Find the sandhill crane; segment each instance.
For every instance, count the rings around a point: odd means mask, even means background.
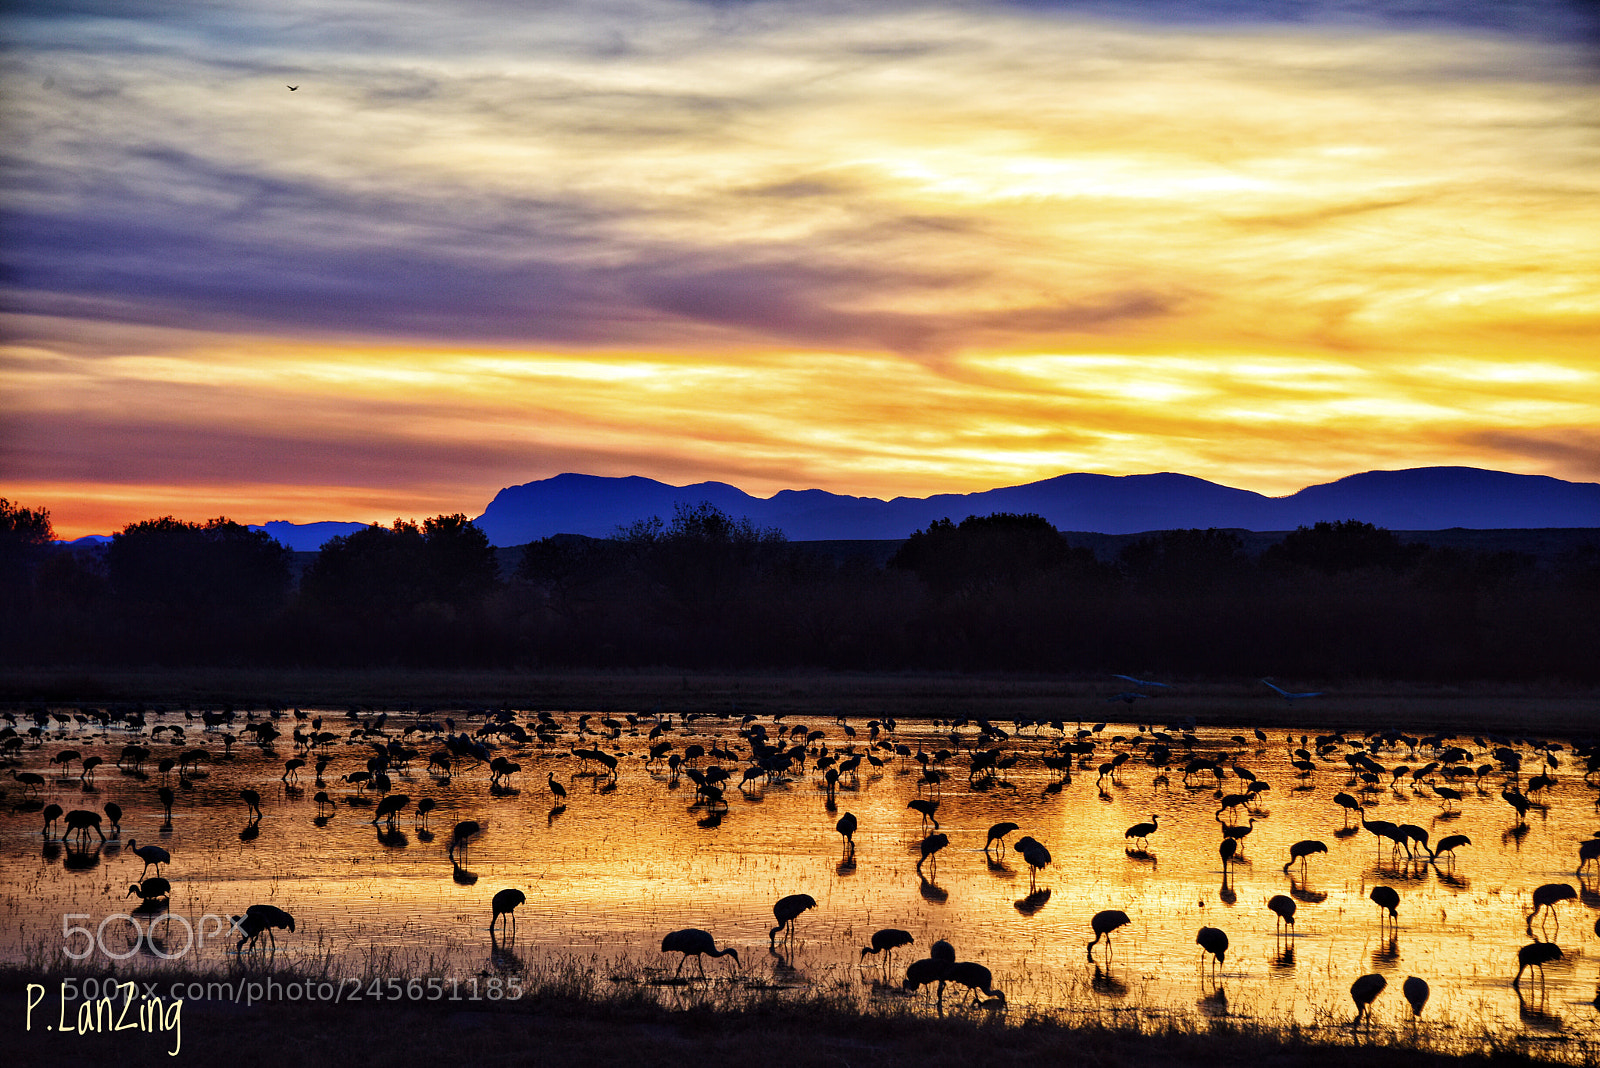
[[[1275,933],[1280,925],[1290,929],[1294,928],[1297,905],[1294,899],[1286,895],[1275,895],[1267,901],[1267,907],[1277,915],[1278,923],[1275,927]]]
[[[1426,981],[1418,977],[1410,976],[1404,981],[1402,992],[1412,1009],[1414,1018],[1419,1018],[1430,995],[1430,988]]]
[[[257,791],[249,789],[239,791],[239,796],[246,804],[253,819],[259,819],[263,816],[260,807],[260,796]]]
[[[1544,965],[1552,961],[1562,959],[1563,954],[1559,947],[1552,942],[1540,942],[1536,941],[1521,948],[1518,953],[1519,967],[1517,974],[1512,983],[1514,988],[1520,988],[1520,980],[1525,970],[1531,967],[1539,970],[1541,985],[1544,981]]]
[[[58,804],[51,803],[45,807],[41,813],[44,819],[42,834],[48,838],[50,834],[50,826],[63,815],[64,809]]]
[[[1383,910],[1387,910],[1389,918],[1396,924],[1398,920],[1397,908],[1399,903],[1399,895],[1395,890],[1389,887],[1380,885],[1373,888],[1368,897]],[[1383,914],[1380,910],[1380,926],[1384,921]]]
[[[152,877],[137,884],[130,885],[127,896],[140,896],[142,903],[141,907],[152,906],[158,901],[170,900],[171,886],[167,879],[160,877]]]
[[[1358,818],[1362,816],[1361,804],[1351,795],[1344,792],[1337,792],[1332,799],[1344,810],[1344,826],[1349,827],[1349,817],[1353,812]]]
[[[164,812],[164,822],[170,826],[172,818],[172,806],[175,800],[175,793],[168,787],[164,786],[157,789],[158,797],[163,806]]]
[[[923,985],[938,984],[938,1002],[941,1006],[945,977],[955,962],[934,957],[929,957],[912,962],[907,969],[905,978],[902,985],[905,990],[914,992]]]
[[[492,915],[489,930],[493,934],[497,922],[501,923],[503,934],[506,925],[501,917],[509,917],[511,932],[515,930],[515,920],[514,909],[518,906],[524,904],[526,899],[523,891],[513,888],[507,888],[496,892],[491,901]]]
[[[376,824],[381,820],[386,820],[392,828],[396,817],[410,802],[409,796],[401,794],[391,794],[384,797],[376,807],[374,817],[370,823]]]
[[[858,826],[857,818],[853,813],[845,812],[836,823],[835,829],[843,838],[846,851],[853,852],[853,836]]]
[[[1086,954],[1088,960],[1093,961],[1093,948],[1103,937],[1109,952],[1112,932],[1131,923],[1125,911],[1112,909],[1097,912],[1091,919],[1091,927],[1095,935],[1094,940],[1087,944]]]
[[[481,831],[480,825],[475,821],[468,820],[458,822],[452,830],[450,841],[448,847],[447,853],[453,863],[455,851],[459,848],[465,853],[470,840]]]
[[[1526,814],[1532,805],[1528,798],[1519,791],[1508,789],[1502,791],[1501,797],[1517,812],[1517,826],[1524,826]]]
[[[315,793],[313,799],[317,806],[319,818],[323,815],[323,809],[326,807],[333,807],[334,804],[329,794],[325,791],[320,790]]]
[[[1138,839],[1144,842],[1144,847],[1148,848],[1148,835],[1154,833],[1158,828],[1157,818],[1156,814],[1151,814],[1150,821],[1136,824],[1128,828],[1125,832],[1125,840]]]
[[[1574,874],[1582,875],[1584,868],[1600,859],[1600,837],[1583,841],[1579,845],[1579,865]]]
[[[920,876],[922,872],[923,864],[931,857],[936,857],[937,853],[948,845],[949,841],[948,836],[941,832],[934,832],[925,837],[919,845],[920,858],[915,868]]]
[[[816,900],[810,894],[792,894],[779,899],[773,906],[773,913],[778,922],[769,932],[769,944],[775,944],[776,934],[787,928],[786,939],[792,941],[794,933],[794,920],[803,912],[816,907]]]
[[[909,802],[906,807],[919,812],[922,816],[924,828],[931,821],[934,830],[938,831],[940,824],[935,815],[940,803],[939,801],[918,798]]]
[[[1287,873],[1289,869],[1296,861],[1300,862],[1304,873],[1306,862],[1306,856],[1328,852],[1326,844],[1319,840],[1303,840],[1290,845],[1289,858],[1282,870]]]
[[[1034,886],[1037,873],[1051,863],[1052,858],[1046,847],[1030,836],[1025,836],[1013,845],[1013,849],[1022,854],[1030,869],[1030,891]]]
[[[160,864],[170,864],[171,860],[170,853],[164,848],[155,845],[139,846],[136,838],[130,838],[127,842],[127,848],[140,858],[144,863],[144,869],[141,873],[141,880],[151,866],[156,866],[156,873],[160,875]]]
[[[246,942],[258,946],[260,933],[267,933],[273,950],[276,948],[274,929],[284,928],[291,932],[296,929],[292,915],[278,907],[264,904],[255,904],[248,907],[244,915],[232,917],[234,928],[242,934],[235,952],[242,952]]]
[[[717,949],[712,935],[701,929],[689,928],[671,932],[662,939],[661,952],[679,951],[682,955],[675,976],[681,975],[684,964],[690,956],[695,956],[701,977],[704,976],[703,956],[720,957],[725,955],[732,956],[736,964],[740,961],[737,951],[732,948]]]
[[[280,780],[286,783],[293,781],[297,782],[299,770],[305,766],[305,760],[297,757],[286,760],[284,772]]]
[[[1228,936],[1220,929],[1204,925],[1197,934],[1196,943],[1203,948],[1202,963],[1207,952],[1213,957],[1213,973],[1216,967],[1225,963],[1225,957],[1229,944]]]
[[[89,830],[93,830],[99,837],[101,842],[107,840],[100,827],[101,817],[99,813],[88,810],[72,810],[65,813],[62,819],[64,829],[62,837],[64,841],[74,834],[78,836],[82,846],[87,847]]]
[[[1004,838],[1011,833],[1019,829],[1019,825],[1013,822],[1004,821],[992,825],[988,831],[984,850],[986,854],[994,843],[999,841],[1003,849],[1004,843]]]
[[[437,803],[432,797],[423,797],[417,803],[414,813],[414,822],[425,827],[430,814],[437,807]]]
[[[887,928],[876,931],[871,938],[871,944],[861,950],[861,960],[869,953],[876,954],[883,953],[883,968],[886,976],[891,965],[893,950],[902,946],[913,944],[914,938],[909,932],[899,929]]]
[[[1352,983],[1350,992],[1357,1009],[1357,1013],[1352,1025],[1354,1027],[1359,1025],[1364,1015],[1366,1015],[1372,1002],[1383,992],[1387,985],[1387,979],[1380,974],[1372,973],[1360,977]]]
[[[10,769],[12,777],[23,784],[27,793],[43,786],[45,781],[42,775],[31,772],[18,772],[14,769]]]
[[[1559,917],[1555,912],[1555,905],[1562,901],[1576,899],[1577,893],[1569,884],[1561,883],[1542,884],[1534,890],[1532,896],[1533,911],[1527,917],[1527,933],[1532,936],[1531,923],[1541,910],[1548,910],[1549,916],[1556,916],[1556,929],[1559,933]]]
[[[1001,1005],[1005,1005],[1005,996],[1001,991],[993,988],[993,979],[989,968],[974,962],[958,962],[949,965],[942,978],[943,982],[964,985],[972,994],[975,1001],[980,993],[986,997],[994,999]]]
[[[1441,839],[1431,852],[1432,858],[1436,860],[1440,854],[1448,853],[1450,862],[1455,860],[1455,849],[1462,845],[1472,845],[1471,839],[1467,836],[1462,834],[1454,834]]]
[[[114,834],[120,835],[120,821],[123,811],[119,805],[114,802],[107,802],[102,807],[110,823],[110,826]]]
[[[1222,831],[1225,838],[1238,842],[1238,852],[1242,852],[1245,838],[1251,834],[1257,818],[1251,817],[1249,824],[1242,826],[1223,826]]]

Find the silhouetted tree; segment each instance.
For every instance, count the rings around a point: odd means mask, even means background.
[[[1119,555],[1119,563],[1126,574],[1141,586],[1167,592],[1198,592],[1241,583],[1249,570],[1249,560],[1242,554],[1243,543],[1238,534],[1223,528],[1169,530],[1141,539],[1125,547]]]
[[[254,531],[223,517],[201,524],[165,517],[131,524],[113,536],[104,556],[113,594],[125,604],[208,611],[261,612],[278,607],[288,591],[290,551],[262,531]]]
[[[23,596],[28,586],[31,573],[45,555],[55,538],[48,510],[26,508],[0,496],[0,594],[7,594],[14,604]]]
[[[888,566],[914,572],[933,589],[943,594],[1002,586],[1013,590],[1025,583],[1035,583],[1050,573],[1072,567],[1090,570],[1094,565],[1093,553],[1086,549],[1074,549],[1049,521],[1036,514],[995,513],[987,516],[969,516],[956,525],[947,518],[932,522],[926,530],[914,532],[890,559]]]
[[[485,533],[461,513],[431,517],[423,522],[422,535],[429,593],[432,598],[459,607],[480,600],[494,588],[498,581],[498,566],[494,550]]]
[[[1312,527],[1300,526],[1263,554],[1263,563],[1271,565],[1284,564],[1309,568],[1328,574],[1371,567],[1381,567],[1399,570],[1414,564],[1426,549],[1422,546],[1406,546],[1392,531],[1361,521],[1351,519],[1337,522],[1318,521]]]

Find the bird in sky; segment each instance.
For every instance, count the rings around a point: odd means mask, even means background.
[[[288,85],[287,87],[289,91],[297,91],[300,86],[294,85]]]
[[[1290,692],[1283,689],[1268,679],[1264,678],[1260,680],[1280,695],[1286,700],[1290,701],[1323,695],[1323,691],[1309,692]]]
[[[1132,683],[1137,686],[1141,686],[1169,688],[1169,684],[1148,680],[1143,680],[1127,675],[1114,673],[1112,677],[1120,678]]]

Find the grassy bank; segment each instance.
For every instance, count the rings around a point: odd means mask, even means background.
[[[459,709],[486,706],[528,709],[686,712],[919,717],[984,716],[1000,720],[1032,715],[1088,722],[1104,719],[1171,721],[1193,715],[1200,723],[1297,728],[1312,724],[1358,729],[1402,725],[1406,730],[1537,732],[1583,736],[1600,731],[1600,690],[1558,686],[1477,683],[1449,686],[1381,681],[1325,683],[1295,679],[1295,688],[1326,689],[1326,695],[1294,703],[1283,701],[1255,679],[1173,680],[1171,693],[1131,706],[1105,700],[1125,685],[1111,676],[795,673],[563,672],[432,671],[407,669],[324,671],[209,668],[176,670],[11,669],[0,673],[0,705],[142,702],[184,708],[230,704],[244,709],[281,706]]]
[[[1446,1034],[1425,1023],[1352,1030],[1343,1019],[1314,1027],[1275,1027],[1224,1013],[1178,1018],[1132,1011],[1064,1017],[951,1006],[941,1014],[925,999],[885,995],[861,1009],[830,987],[770,987],[712,969],[715,978],[679,983],[567,961],[522,972],[522,997],[498,1001],[375,1001],[339,1004],[301,998],[246,1004],[216,999],[188,999],[176,1014],[166,1000],[166,1026],[76,1034],[78,1001],[61,1011],[60,972],[15,968],[0,972],[0,1013],[7,1022],[10,1053],[26,1065],[221,1063],[240,1068],[294,1064],[522,1064],[556,1066],[758,1063],[779,1068],[912,1065],[922,1068],[1054,1064],[1159,1067],[1195,1064],[1347,1066],[1382,1068],[1596,1063],[1596,1051],[1577,1041]],[[174,969],[140,971],[137,978],[165,995],[174,983],[277,980],[280,984],[333,979],[327,972],[232,968],[203,975]]]

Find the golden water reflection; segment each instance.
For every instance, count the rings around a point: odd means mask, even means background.
[[[173,713],[152,722],[184,725],[183,749],[158,740],[141,776],[114,766],[129,730],[51,726],[42,745],[25,744],[11,768],[44,776],[41,789],[10,779],[0,830],[6,872],[0,952],[11,962],[58,954],[64,914],[85,916],[110,954],[129,950],[129,894],[141,871],[129,839],[170,850],[171,911],[194,922],[268,902],[293,913],[298,927],[278,940],[283,960],[329,958],[353,971],[396,964],[444,976],[518,967],[550,955],[639,962],[670,975],[680,961],[658,950],[667,931],[697,926],[739,950],[743,971],[783,984],[847,977],[864,998],[883,974],[879,957],[860,954],[878,928],[905,928],[916,941],[895,954],[893,980],[938,938],[990,969],[1012,1008],[1215,1015],[1344,1027],[1355,1017],[1350,983],[1369,972],[1389,980],[1370,1011],[1380,1026],[1409,1024],[1402,982],[1422,976],[1432,989],[1420,1024],[1448,1037],[1490,1031],[1595,1037],[1595,922],[1600,896],[1594,864],[1578,877],[1578,847],[1600,824],[1595,797],[1569,744],[1548,753],[1530,742],[1467,738],[1370,750],[1384,774],[1363,783],[1343,756],[1368,750],[1333,742],[1302,772],[1290,764],[1321,728],[1256,737],[1230,728],[1170,731],[1172,759],[1164,777],[1149,763],[1151,724],[1106,724],[1067,780],[1044,762],[1081,728],[997,724],[1010,738],[977,746],[977,726],[936,723],[903,721],[879,737],[910,752],[868,748],[867,717],[850,717],[855,750],[886,761],[839,778],[831,801],[815,755],[851,744],[837,719],[784,719],[812,734],[807,769],[779,782],[738,783],[743,764],[720,760],[733,774],[718,806],[699,800],[690,776],[643,764],[654,719],[644,716],[614,739],[578,738],[567,714],[553,743],[504,744],[494,751],[521,766],[493,791],[487,766],[461,768],[448,780],[425,765],[440,741],[419,733],[404,738],[422,754],[392,785],[413,799],[390,826],[374,822],[375,801],[339,778],[364,767],[372,739],[350,742],[344,712],[318,712],[340,736],[328,755],[321,817],[309,765],[296,788],[282,781],[293,718],[270,753],[241,737],[226,755],[217,731]],[[81,850],[41,836],[42,804],[99,809],[109,801],[122,807],[121,834]],[[660,741],[748,751],[740,717],[674,718]],[[1495,770],[1456,782],[1457,802],[1395,768],[1421,769],[1445,743],[1470,751],[1458,764]],[[1420,827],[1435,847],[1452,834],[1471,838],[1451,853],[1410,859],[1356,820]],[[1519,823],[1495,749],[1503,743],[1522,757],[1521,790],[1542,770],[1554,777]],[[490,897],[507,886],[524,891],[513,938],[490,943]],[[775,900],[802,892],[818,903],[795,920],[793,942],[766,943]],[[1559,943],[1563,956],[1512,985],[1520,949],[1536,938]],[[50,762],[67,748],[104,759],[92,788]],[[209,753],[188,783],[155,771],[157,759],[198,747]],[[994,746],[1017,761],[994,778],[968,779],[970,752]],[[907,803],[927,799],[949,844],[918,864],[928,824]],[[617,777],[583,770],[571,749],[592,746],[620,755]],[[1564,881],[1578,894],[1529,921],[1535,887]],[[1214,975],[1195,938],[1202,926],[1223,929],[1230,945]],[[1130,920],[1088,954],[1092,915],[1122,909]],[[938,787],[926,785],[916,755],[956,750]],[[1050,864],[1034,871],[1013,846],[1027,835],[1048,849]],[[1194,754],[1225,757],[1220,781],[1209,768],[1184,783],[1183,766]],[[191,952],[200,964],[223,960],[233,941],[214,936]],[[1254,802],[1217,809],[1249,785],[1239,769],[1271,785]],[[1219,849],[1225,825],[1246,829],[1226,870]],[[1295,903],[1293,928],[1283,928],[1267,901],[1281,894]],[[1369,897],[1378,885],[1398,893],[1396,922]],[[470,818],[481,828],[451,855],[452,827]],[[1327,846],[1284,868],[1292,845],[1310,839]],[[160,947],[171,954],[184,947],[184,931],[168,922]],[[164,781],[177,793],[168,826],[156,791]],[[847,811],[857,817],[853,851],[835,826]],[[988,829],[1004,820],[1018,827],[985,852]],[[258,790],[263,816],[253,820],[238,791]],[[1365,800],[1358,817],[1333,801],[1339,792]],[[424,826],[413,815],[423,796],[437,803]],[[412,717],[393,716],[386,732],[395,739]],[[1147,820],[1158,825],[1140,840],[1124,833]],[[1102,770],[1117,752],[1130,755],[1112,774]],[[146,947],[129,960],[159,962]]]

